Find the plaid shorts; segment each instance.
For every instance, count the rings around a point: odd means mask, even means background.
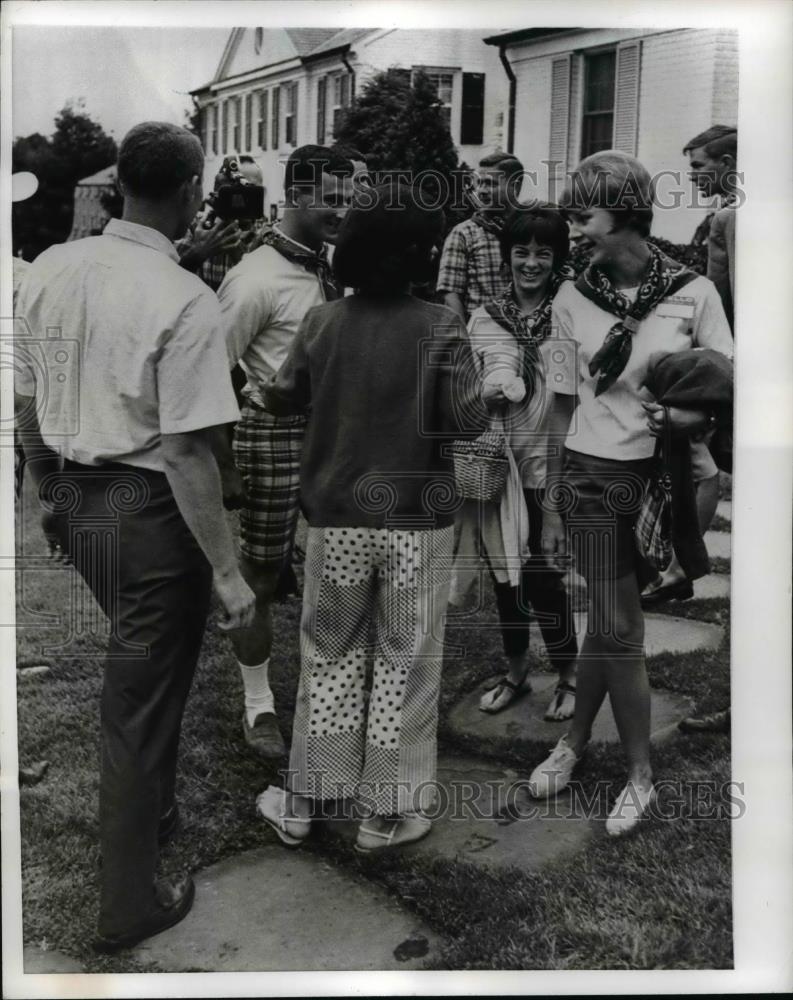
[[[299,510],[300,460],[306,422],[306,416],[277,417],[246,401],[235,429],[233,445],[236,464],[245,483],[249,501],[240,511],[240,548],[243,555],[254,563],[279,569],[289,562]]]

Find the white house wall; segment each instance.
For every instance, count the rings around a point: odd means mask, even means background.
[[[452,133],[459,140],[462,96],[462,72],[485,73],[483,144],[474,146],[458,144],[460,159],[473,166],[484,155],[504,145],[508,82],[496,49],[485,45],[480,31],[446,30],[422,31],[406,29],[384,30],[374,28],[371,33],[355,40],[346,58],[356,75],[356,93],[376,73],[391,67],[410,69],[421,66],[459,71],[455,79],[452,103]],[[260,55],[254,54],[254,29],[247,29],[236,38],[223,77],[212,85],[212,92],[201,97],[202,105],[294,81],[299,82],[297,145],[317,142],[317,85],[320,77],[347,71],[338,54],[303,67],[294,57],[294,46],[284,31],[265,32]],[[229,152],[249,152],[262,169],[267,190],[266,209],[269,214],[271,204],[282,204],[283,165],[293,148],[285,142],[285,130],[282,123],[278,150],[270,149],[271,115],[268,124],[268,149],[234,150],[229,145]],[[222,151],[214,154],[209,150],[206,157],[205,186],[210,187],[223,159]],[[331,142],[332,115],[329,92],[326,141]],[[253,139],[255,145],[255,107]]]
[[[549,159],[551,115],[551,58],[570,52],[575,59],[588,49],[642,38],[638,125],[637,158],[654,174],[667,169],[680,172],[681,205],[657,210],[652,232],[676,242],[687,242],[709,206],[697,203],[686,175],[687,159],[681,149],[691,137],[715,123],[736,124],[738,101],[737,39],[735,33],[718,29],[698,30],[687,29],[660,32],[604,29],[556,36],[533,43],[512,45],[507,51],[517,79],[514,151],[528,172],[536,171],[539,180],[535,189],[528,179],[524,185],[523,196],[549,197],[548,171],[543,162]],[[571,107],[569,166],[576,165],[581,129],[580,100]],[[659,187],[667,202],[671,201],[671,178],[662,179]]]

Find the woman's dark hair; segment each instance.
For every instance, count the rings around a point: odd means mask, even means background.
[[[539,245],[550,247],[553,253],[553,265],[556,270],[564,263],[569,254],[569,232],[567,223],[558,207],[549,203],[535,202],[518,205],[507,214],[503,224],[500,236],[500,245],[502,258],[506,265],[510,265],[511,251],[516,244],[527,244],[534,240]]]
[[[358,193],[346,215],[337,239],[333,260],[334,275],[339,284],[364,294],[385,295],[403,291],[408,283],[425,281],[431,270],[431,251],[442,231],[444,216],[440,209],[423,207],[421,193],[407,184],[390,181]]]

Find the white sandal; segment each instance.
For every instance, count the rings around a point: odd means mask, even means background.
[[[299,846],[310,834],[311,819],[285,815],[287,802],[287,792],[283,789],[272,786],[268,786],[256,799],[257,810],[266,823],[272,828],[284,844],[291,847]]]
[[[411,813],[391,821],[389,827],[384,831],[374,829],[364,821],[360,824],[355,849],[358,853],[372,853],[394,848],[418,841],[430,833],[432,823],[430,819],[415,813]]]

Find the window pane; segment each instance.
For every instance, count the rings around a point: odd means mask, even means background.
[[[610,51],[586,57],[585,112],[612,111],[614,106],[615,75],[616,55],[615,51]]]
[[[269,91],[261,91],[259,94],[259,101],[258,140],[258,144],[261,149],[266,150],[267,146],[267,129],[268,107]]]
[[[584,121],[581,155],[582,159],[594,153],[612,148],[613,142],[613,113],[586,115]]]

